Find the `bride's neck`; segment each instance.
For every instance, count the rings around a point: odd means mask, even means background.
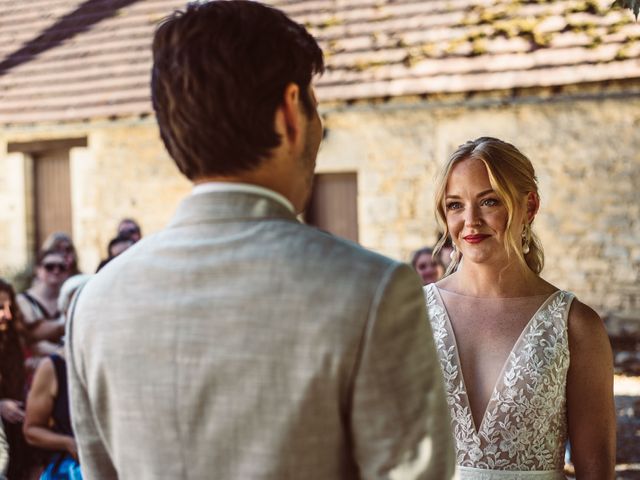
[[[529,268],[516,260],[506,265],[496,265],[478,264],[463,261],[456,273],[452,275],[450,280],[444,288],[465,295],[479,297],[523,297],[538,294],[542,284],[547,284]]]

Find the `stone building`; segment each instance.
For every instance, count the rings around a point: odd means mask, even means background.
[[[604,313],[640,318],[640,83],[640,26],[628,11],[610,9],[610,0],[281,0],[270,2],[313,30],[326,51],[327,73],[316,83],[327,134],[319,155],[316,190],[306,219],[392,257],[406,260],[413,249],[435,242],[437,229],[433,213],[434,178],[439,167],[461,142],[487,134],[513,142],[532,158],[540,181],[542,207],[534,226],[542,238],[547,258],[544,277],[572,291]],[[0,265],[5,273],[25,265],[46,233],[56,230],[71,231],[85,271],[94,270],[119,219],[128,215],[140,220],[146,235],[164,226],[180,198],[189,192],[190,185],[180,176],[160,143],[149,100],[150,41],[156,22],[185,2],[174,0],[38,0],[23,2],[2,0],[0,33],[0,196],[3,233],[0,237]]]

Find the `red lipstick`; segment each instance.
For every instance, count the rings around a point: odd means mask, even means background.
[[[489,235],[481,234],[473,234],[475,235],[470,235],[463,237],[465,241],[472,244],[476,244],[481,242],[487,238],[489,237]]]

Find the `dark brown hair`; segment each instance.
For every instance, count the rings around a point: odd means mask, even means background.
[[[190,179],[211,175],[228,175],[250,170],[258,165],[280,141],[273,124],[276,107],[282,102],[285,87],[292,82],[300,87],[301,100],[307,112],[313,112],[313,105],[307,91],[313,75],[324,70],[322,51],[313,37],[301,26],[276,9],[253,1],[231,0],[188,5],[185,11],[177,11],[157,28],[153,44],[152,99],[163,142],[182,173]]]
[[[437,265],[439,265],[444,268],[442,261],[439,256],[434,254],[434,249],[429,247],[424,247],[415,251],[412,255],[410,265],[415,269],[419,258],[423,255],[429,255],[435,261]]]
[[[23,355],[20,337],[20,328],[22,324],[20,311],[16,303],[16,299],[14,290],[11,284],[0,278],[0,291],[8,293],[10,300],[10,308],[12,320],[8,322],[6,330],[0,332],[0,399],[5,398],[9,398],[17,400],[22,400],[24,395],[25,381],[24,356]]]

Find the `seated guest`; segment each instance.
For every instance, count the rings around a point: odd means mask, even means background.
[[[27,442],[36,447],[55,452],[40,480],[67,479],[81,479],[77,450],[70,419],[67,385],[66,365],[63,348],[60,348],[57,352],[42,360],[36,371],[27,402],[27,407],[23,430]],[[61,289],[59,301],[59,309],[65,319],[74,294],[91,277],[88,275],[74,276],[66,282]]]
[[[424,285],[436,282],[443,276],[445,268],[441,261],[439,256],[434,256],[432,248],[424,247],[413,253],[411,263],[412,266],[420,276]]]

